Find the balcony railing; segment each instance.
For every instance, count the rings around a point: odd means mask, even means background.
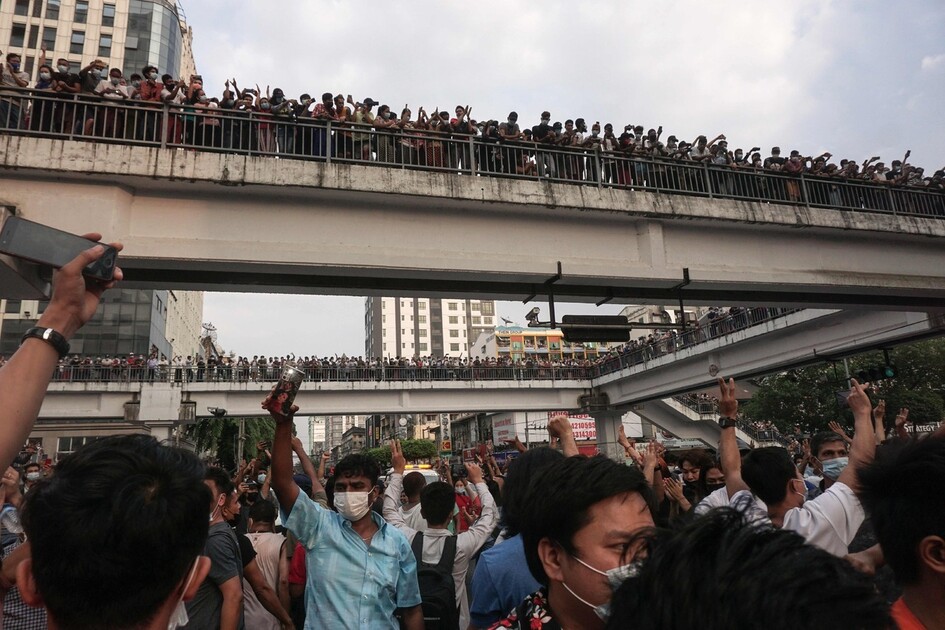
[[[553,182],[698,197],[744,200],[868,212],[945,218],[945,192],[922,188],[808,174],[797,176],[748,168],[738,168],[662,158],[629,157],[620,152],[498,140],[412,128],[381,130],[365,125],[187,105],[174,105],[110,99],[78,95],[56,96],[48,91],[4,87],[0,99],[0,133],[54,138],[216,152],[433,171],[466,175]]]

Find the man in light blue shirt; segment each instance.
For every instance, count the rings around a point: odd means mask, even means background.
[[[262,404],[277,422],[272,451],[272,486],[279,497],[283,523],[306,548],[306,628],[354,629],[361,628],[397,630],[401,626],[394,615],[396,609],[401,609],[404,629],[422,630],[424,625],[417,576],[417,564],[406,537],[369,508],[379,495],[377,484],[380,471],[376,461],[358,454],[350,455],[341,460],[335,468],[334,501],[337,512],[326,510],[300,492],[292,477],[292,416],[283,416],[275,400],[268,399]],[[313,491],[324,491],[318,480],[313,480]]]

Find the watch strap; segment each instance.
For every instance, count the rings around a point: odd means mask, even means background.
[[[729,417],[723,416],[718,417],[718,423],[722,429],[726,428],[735,427],[737,423],[736,419]]]
[[[40,339],[50,344],[57,352],[61,358],[65,358],[69,354],[70,346],[63,335],[51,328],[33,327],[26,331],[21,340],[21,344],[30,338]]]

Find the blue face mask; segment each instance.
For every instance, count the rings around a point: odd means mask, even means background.
[[[848,457],[839,457],[822,462],[824,477],[836,481],[848,464]]]

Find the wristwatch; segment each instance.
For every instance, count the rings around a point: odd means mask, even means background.
[[[21,344],[30,338],[36,338],[48,342],[58,353],[60,358],[64,358],[69,354],[70,346],[64,337],[58,332],[51,328],[34,327],[27,330],[21,340]]]
[[[727,428],[736,427],[737,423],[736,419],[729,417],[723,416],[718,417],[718,425],[723,429]]]

